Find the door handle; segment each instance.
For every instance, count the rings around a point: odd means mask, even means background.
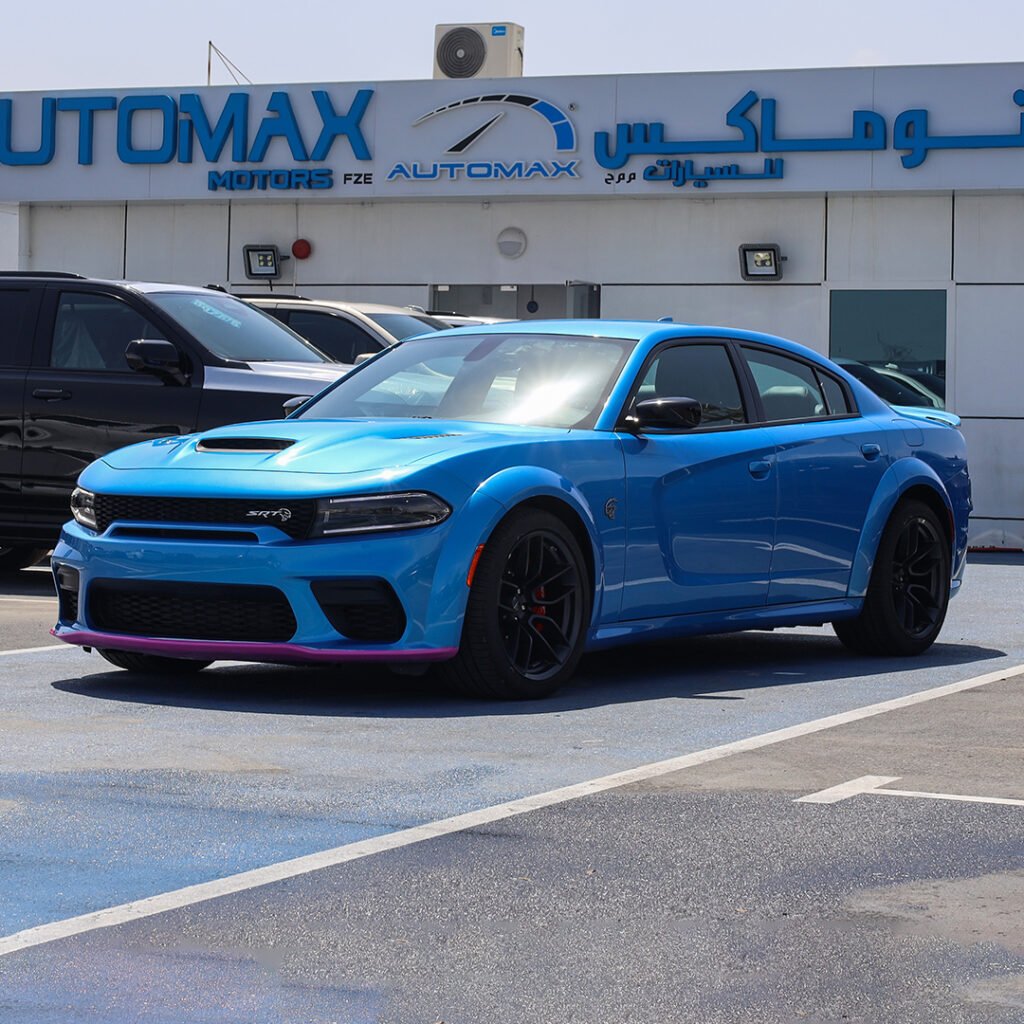
[[[39,388],[32,391],[32,397],[48,401],[57,401],[71,399],[72,393],[65,389],[51,389]]]
[[[748,469],[752,477],[756,479],[762,479],[768,476],[771,471],[772,465],[770,461],[766,460],[754,460],[749,463]]]
[[[866,443],[861,445],[861,451],[865,459],[872,461],[878,458],[881,453],[881,449],[880,445],[873,443]]]

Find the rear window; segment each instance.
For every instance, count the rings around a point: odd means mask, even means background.
[[[441,321],[425,315],[394,313],[368,313],[367,316],[395,338],[401,340],[417,335],[442,330],[448,329],[448,325]]]

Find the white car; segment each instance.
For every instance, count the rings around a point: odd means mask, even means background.
[[[242,298],[278,319],[338,363],[354,365],[360,356],[374,353],[408,337],[448,329],[449,324],[408,307],[369,303],[311,299],[293,295],[250,295],[238,294]]]

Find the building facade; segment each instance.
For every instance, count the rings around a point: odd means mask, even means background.
[[[660,318],[755,328],[793,338],[834,357],[864,363],[960,415],[970,448],[975,494],[973,545],[1024,548],[1024,419],[1018,346],[1024,309],[1024,64],[401,82],[7,95],[0,98],[0,269],[61,270],[102,277],[217,284],[235,291],[295,290],[311,297],[353,298],[512,317]],[[271,282],[247,277],[244,245],[274,245],[287,257],[296,241],[306,240]],[[742,244],[779,247],[782,278],[743,277],[739,249]]]

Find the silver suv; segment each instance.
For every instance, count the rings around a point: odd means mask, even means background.
[[[368,303],[309,299],[292,295],[250,295],[238,294],[241,298],[272,315],[337,362],[354,366],[359,356],[374,353],[410,336],[448,329],[449,324],[408,307]]]

